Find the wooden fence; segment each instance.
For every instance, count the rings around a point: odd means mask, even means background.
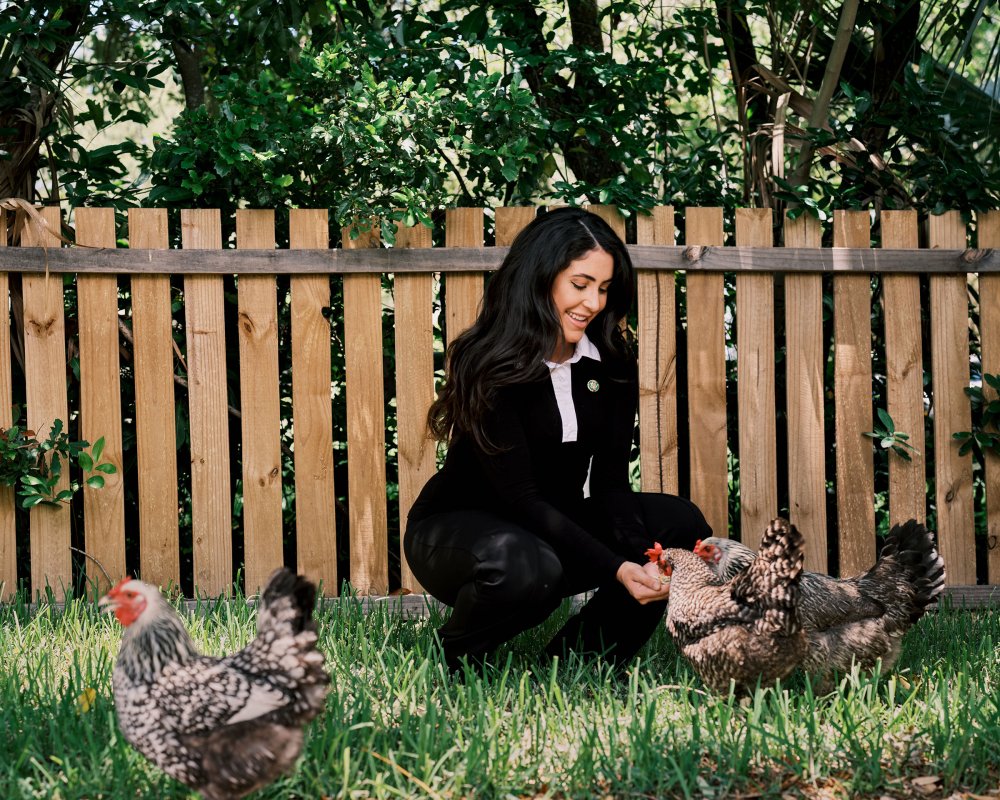
[[[40,246],[29,226],[19,247],[0,248],[0,296],[8,297],[11,275],[20,272],[27,425],[42,435],[53,421],[79,414],[81,438],[106,438],[105,458],[123,466],[119,346],[123,326],[134,351],[140,577],[157,584],[181,583],[174,391],[176,363],[187,370],[193,582],[196,592],[216,596],[233,586],[231,459],[236,457],[228,426],[224,275],[237,275],[245,587],[251,593],[283,559],[278,307],[290,303],[296,566],[334,592],[338,589],[335,498],[347,495],[351,584],[361,595],[387,592],[389,547],[383,373],[383,274],[391,274],[395,337],[399,519],[436,468],[435,447],[424,431],[425,412],[434,395],[434,306],[439,276],[446,336],[451,339],[474,320],[487,272],[497,266],[514,236],[537,213],[531,208],[495,209],[495,247],[484,248],[484,209],[453,209],[445,214],[445,247],[432,247],[429,228],[401,229],[392,249],[365,235],[331,250],[326,210],[291,210],[288,250],[276,250],[273,211],[237,211],[235,249],[224,249],[218,210],[181,210],[181,249],[170,249],[166,210],[130,209],[127,248],[117,248],[112,210],[81,207],[75,211],[76,242],[83,247]],[[972,456],[961,456],[951,433],[970,430],[970,353],[981,353],[981,372],[1000,374],[1000,254],[1000,211],[979,214],[975,224],[979,250],[967,250],[967,226],[955,211],[928,219],[922,249],[916,212],[888,210],[881,215],[879,247],[872,250],[869,212],[834,212],[831,247],[821,247],[821,225],[813,217],[784,222],[783,247],[775,249],[772,213],[769,209],[738,210],[728,247],[721,208],[688,208],[683,216],[684,244],[675,244],[675,209],[663,206],[637,221],[633,258],[639,270],[640,470],[643,490],[675,492],[683,485],[717,532],[727,531],[731,451],[739,451],[739,527],[751,542],[777,512],[785,511],[807,536],[807,568],[827,571],[829,531],[841,574],[857,573],[875,561],[875,455],[865,432],[873,430],[873,380],[887,382],[888,412],[916,449],[911,461],[889,457],[890,519],[924,518],[932,506],[950,585],[965,588],[977,583]],[[0,580],[9,592],[17,585],[16,540],[30,537],[30,587],[71,587],[70,509],[33,508],[27,533],[15,531],[15,498],[5,487],[0,492]],[[85,548],[116,577],[125,573],[126,537],[122,471],[99,490],[84,489]],[[985,460],[987,545],[978,547],[990,585],[1000,584],[1000,460]],[[63,274],[75,274],[79,359],[79,408],[69,408]],[[331,393],[331,281],[342,280],[346,391]],[[346,404],[349,486],[334,486],[332,408]],[[0,321],[0,427],[11,425],[11,323]],[[882,303],[886,376],[873,376],[872,302]],[[833,354],[831,383],[824,334],[824,282],[832,282]],[[183,309],[172,310],[170,274],[183,274]],[[737,358],[736,402],[727,402],[727,358]],[[930,398],[933,462],[925,461],[925,396]],[[921,286],[929,297],[929,349],[921,332]],[[613,207],[594,208],[623,234],[625,222]],[[824,403],[835,397],[834,431],[825,430]],[[176,348],[172,333],[182,312],[186,344]],[[290,272],[288,297],[278,297],[276,276]],[[826,474],[826,452],[832,440],[836,449],[835,474]],[[725,300],[726,273],[735,274],[735,303]],[[421,591],[403,560],[402,587]],[[726,330],[735,307],[735,335],[727,357]],[[786,440],[787,470],[779,473],[778,443]],[[828,519],[828,493],[835,492],[836,520]],[[44,210],[50,226],[59,224],[58,210]],[[872,298],[873,273],[881,274],[879,296]],[[677,396],[686,396],[687,414],[678,415]],[[735,414],[738,440],[726,440]],[[775,397],[782,374],[787,396]],[[682,291],[687,316],[678,322]]]

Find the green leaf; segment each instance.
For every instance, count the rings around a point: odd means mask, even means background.
[[[109,462],[98,464],[94,467],[95,471],[107,474],[117,474],[117,469],[115,465]]]
[[[77,457],[77,461],[80,468],[86,472],[92,471],[94,467],[93,459],[85,452],[81,452]]]
[[[877,411],[878,416],[888,432],[892,433],[895,429],[894,422],[888,411],[882,408],[878,408]]]
[[[95,441],[91,449],[92,459],[94,463],[99,462],[105,445],[105,440],[103,436]]]
[[[85,484],[91,488],[98,489],[105,487],[105,480],[103,476],[99,475],[95,475],[86,479]]]

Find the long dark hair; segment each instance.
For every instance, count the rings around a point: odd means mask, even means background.
[[[632,354],[620,324],[630,310],[635,293],[635,273],[625,244],[603,219],[580,208],[560,208],[536,217],[515,239],[499,270],[489,279],[479,314],[474,324],[448,345],[446,379],[427,416],[431,435],[443,443],[461,434],[469,434],[487,453],[496,449],[483,434],[481,421],[491,407],[498,391],[505,386],[537,380],[548,375],[543,360],[549,358],[562,338],[562,328],[550,295],[556,276],[572,262],[598,248],[611,255],[614,265],[605,307],[588,326],[587,334],[603,358],[627,364]]]

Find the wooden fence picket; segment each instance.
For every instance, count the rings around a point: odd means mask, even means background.
[[[339,593],[336,539],[337,533],[333,457],[331,325],[323,313],[332,304],[329,275],[300,275],[290,277],[291,291],[292,362],[296,537],[298,571],[321,585],[324,595],[335,596]],[[327,250],[329,246],[328,212],[324,209],[291,209],[289,223],[289,248]]]
[[[190,420],[191,486],[194,582],[204,593],[214,596],[228,592],[232,586],[232,506],[229,465],[230,452],[228,417],[223,279],[221,275],[188,273],[184,278],[184,299],[188,393]],[[222,246],[220,213],[218,209],[187,209],[181,211],[182,243],[184,249],[220,250]]]
[[[875,562],[874,473],[872,441],[863,434],[872,429],[871,301],[870,277],[867,273],[834,275],[834,294],[836,477],[838,520],[839,567],[841,575],[855,575],[869,568]],[[834,211],[834,246],[862,248],[870,246],[870,218],[867,211]]]
[[[119,352],[118,288],[116,275],[81,274],[77,278],[79,332],[80,412],[81,437],[92,444],[103,437],[104,445],[101,459],[115,466],[116,473],[100,475],[105,484],[99,488],[83,486],[86,551],[100,562],[115,582],[126,573],[122,424]],[[114,209],[108,208],[85,208],[76,209],[76,242],[80,245],[111,248],[116,246]],[[105,591],[110,588],[100,568],[88,558],[86,565],[88,580]]]
[[[622,241],[626,241],[626,227],[624,217],[616,206],[592,204],[587,207],[588,211],[602,218],[612,229],[619,237]]]
[[[394,276],[394,311],[396,362],[396,396],[401,574],[401,586],[415,593],[424,591],[410,568],[402,549],[408,513],[423,486],[436,470],[436,446],[427,429],[427,413],[435,397],[433,319],[434,277],[432,273],[399,273]],[[430,248],[432,244],[432,229],[419,223],[412,227],[399,226],[395,246],[401,248]]]
[[[443,277],[445,296],[445,329],[446,344],[450,344],[460,333],[473,324],[478,314],[484,290],[484,278],[482,272],[450,272]],[[484,210],[480,208],[458,208],[446,210],[445,218],[445,243],[447,247],[482,247],[484,232]]]
[[[741,273],[736,276],[738,431],[739,444],[741,529],[744,541],[754,546],[777,510],[776,417],[775,413],[776,367],[774,343],[774,281],[772,273]],[[773,247],[772,212],[769,208],[756,209],[737,209],[735,221],[735,241],[737,246]]]
[[[790,520],[805,536],[805,568],[812,571],[828,572],[828,542],[826,502],[824,392],[825,353],[823,343],[822,276],[818,274],[785,274],[785,352],[788,456],[788,487]],[[784,243],[786,247],[805,248],[820,248],[822,234],[819,221],[806,213],[794,220],[786,219],[784,225]]]
[[[69,424],[66,369],[67,364],[62,273],[25,273],[22,278],[27,415],[27,424],[39,441],[45,439],[56,420],[61,420],[65,431]],[[30,511],[31,592],[36,597],[48,587],[60,600],[72,590],[70,538],[70,509],[68,504],[60,504],[56,507],[37,505]],[[42,233],[37,239],[33,225],[23,227],[21,245],[59,248],[59,240],[49,233]],[[51,231],[60,231],[61,215],[57,207],[46,207],[40,211]],[[68,488],[70,470],[65,464],[56,491]]]
[[[272,571],[283,565],[282,485],[278,359],[277,289],[275,275],[239,275],[238,282],[238,311],[241,429],[242,437],[243,517],[245,590],[248,595],[258,592],[266,583]],[[236,242],[240,249],[274,249],[274,211],[241,209],[236,211]]]
[[[175,424],[174,363],[170,285],[169,275],[137,274],[131,276],[132,312],[136,415],[137,472],[139,496],[139,543],[140,565],[139,577],[155,585],[176,587],[180,585],[180,568],[177,453]],[[134,209],[129,209],[129,245],[137,249],[165,249],[169,247],[168,217],[165,209]]]
[[[980,274],[979,281],[980,331],[983,374],[1000,375],[1000,274]],[[989,451],[985,454],[984,477],[986,486],[987,550],[987,575],[989,584],[1000,584],[1000,456]],[[980,214],[977,221],[978,233],[978,247],[1000,249],[1000,211],[991,211]],[[983,381],[982,387],[986,398],[995,402],[998,398],[998,393]]]
[[[930,282],[932,379],[934,392],[935,495],[939,548],[947,566],[947,583],[967,585],[976,583],[974,529],[972,497],[972,455],[959,456],[959,444],[952,437],[953,433],[971,430],[971,408],[964,390],[970,383],[968,322],[969,318],[967,276],[964,272],[956,275],[931,275]],[[966,231],[959,212],[952,211],[929,217],[928,244],[930,248],[965,248]]]
[[[537,217],[537,212],[535,208],[530,206],[523,207],[499,207],[495,209],[495,242],[497,247],[509,247],[520,232]]]
[[[691,499],[703,512],[715,535],[728,536],[728,492],[725,333],[724,306],[724,283],[722,273],[691,272],[686,275],[687,307],[688,417],[690,449]],[[687,245],[721,246],[724,242],[723,209],[717,208],[687,208],[685,241]]]
[[[673,272],[639,270],[637,280],[637,334],[639,350],[639,392],[640,474],[642,491],[678,494],[679,466],[677,405],[676,276]],[[657,206],[649,216],[642,215],[637,218],[637,245],[674,245],[674,206]]]
[[[927,503],[923,392],[923,362],[920,309],[920,278],[916,275],[896,274],[883,275],[882,298],[885,335],[888,411],[896,430],[908,434],[911,447],[909,462],[892,452],[888,453],[890,520],[892,524],[910,519],[925,520]],[[918,245],[917,215],[915,211],[886,211],[881,214],[882,248],[915,249]]]
[[[13,487],[0,486],[0,602],[12,597],[18,586],[16,550],[15,499]],[[10,324],[10,298],[8,273],[0,272],[0,428],[6,430],[13,426]],[[0,210],[0,248],[7,246],[7,212]]]
[[[351,468],[348,477],[351,584],[360,595],[375,595],[388,593],[388,559],[385,456],[385,431],[381,304],[381,275],[377,273],[357,273],[344,275],[344,332],[348,451]],[[374,229],[353,239],[345,228],[342,238],[343,248],[361,249],[379,246],[378,230]]]

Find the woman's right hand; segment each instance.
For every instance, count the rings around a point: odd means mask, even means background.
[[[658,576],[637,563],[626,561],[619,568],[616,574],[617,580],[622,583],[631,596],[641,604],[665,600],[669,598],[670,583],[661,583]]]

